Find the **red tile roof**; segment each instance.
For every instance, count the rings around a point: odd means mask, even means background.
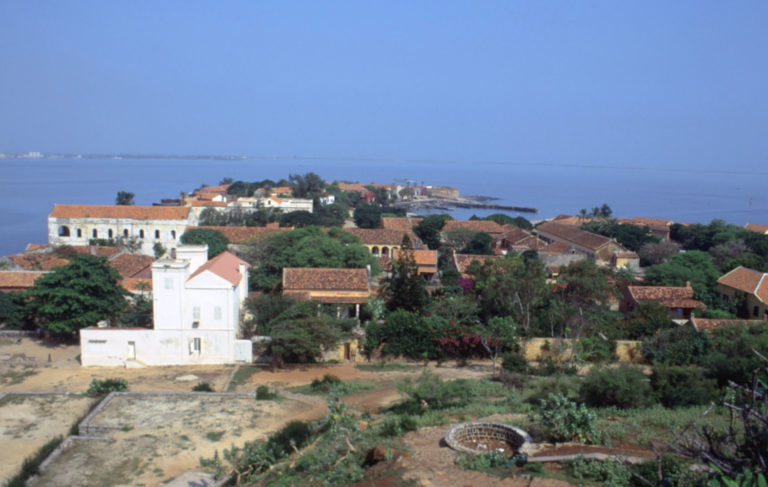
[[[692,316],[689,321],[692,326],[698,330],[706,331],[725,326],[736,324],[743,324],[747,325],[765,322],[762,320],[728,319],[710,319],[700,318]]]
[[[454,254],[454,265],[459,272],[465,276],[467,267],[474,261],[478,261],[483,262],[486,260],[495,260],[501,257],[497,255],[487,255],[465,254]]]
[[[151,256],[130,254],[126,253],[122,253],[109,259],[109,265],[119,272],[122,278],[127,278],[134,277],[143,271],[147,271],[151,269],[151,266],[155,259]]]
[[[344,231],[350,233],[359,237],[362,243],[367,245],[390,246],[401,246],[405,232],[396,230],[378,229],[370,229],[356,228],[354,229],[344,229]],[[419,248],[423,245],[420,239],[414,233],[409,233],[409,237],[414,248]]]
[[[225,251],[208,261],[197,269],[189,278],[188,281],[206,271],[209,271],[230,282],[233,286],[237,286],[243,277],[239,272],[240,264],[245,264],[246,269],[250,266],[246,262],[240,259],[230,252]]]
[[[369,292],[368,274],[366,269],[310,268],[283,268],[283,291],[356,291]]]
[[[569,253],[572,249],[571,245],[560,241],[556,241],[547,245],[539,250],[540,253],[557,254],[562,254]]]
[[[21,290],[31,288],[37,279],[46,274],[46,272],[36,271],[0,271],[0,289],[11,290]]]
[[[416,264],[421,267],[432,267],[437,268],[437,251],[433,250],[414,250],[413,253]],[[394,252],[394,260],[398,259],[400,252],[398,248]]]
[[[381,222],[381,228],[388,230],[396,230],[402,232],[412,232],[413,227],[417,226],[423,219],[422,217],[407,217],[403,218],[395,217],[382,217]]]
[[[270,194],[292,194],[292,188],[288,186],[284,186],[280,187],[276,187],[272,188],[269,190]]]
[[[121,286],[125,289],[129,291],[152,291],[152,278],[135,278],[126,278],[121,282]]]
[[[82,246],[74,245],[72,246],[65,246],[60,248],[64,251],[70,249],[78,254],[86,254],[101,257],[106,257],[108,258],[116,255],[122,252],[120,248],[113,246]]]
[[[146,206],[112,205],[66,205],[56,204],[51,212],[50,217],[61,218],[105,218],[124,219],[147,220],[187,220],[190,208],[174,206]]]
[[[739,266],[721,277],[717,282],[722,285],[753,295],[759,299],[762,303],[768,303],[768,273],[763,273],[741,266]]]
[[[584,231],[578,228],[556,222],[546,222],[535,228],[540,234],[545,233],[555,238],[569,242],[594,251],[611,242],[611,238],[589,232]]]
[[[761,233],[768,233],[768,225],[755,224],[747,223],[746,225],[746,229],[756,232]]]
[[[504,232],[504,228],[494,221],[490,220],[447,220],[441,232],[448,232],[459,229],[464,229],[476,232],[484,232],[493,235],[498,235]]]
[[[25,270],[50,270],[56,267],[64,266],[68,264],[69,260],[58,255],[51,253],[36,254],[32,253],[28,254],[19,254],[8,256],[9,259],[15,264]]]
[[[187,228],[189,230],[198,228],[214,230],[221,233],[233,244],[242,244],[246,243],[252,239],[262,236],[291,230],[293,228],[285,227],[281,228],[276,226],[268,227],[254,227],[232,226],[195,226]]]
[[[684,308],[689,309],[706,307],[699,301],[694,299],[694,292],[693,288],[689,286],[681,287],[655,286],[628,286],[627,290],[632,298],[637,302],[655,302],[669,308]]]

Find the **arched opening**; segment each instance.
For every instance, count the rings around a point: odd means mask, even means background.
[[[372,255],[377,256],[379,255],[379,248],[375,246],[371,248]]]
[[[68,226],[63,225],[59,227],[58,231],[58,235],[61,237],[70,237],[70,230]]]
[[[171,230],[170,235],[171,233],[171,238],[175,240],[176,238],[176,234],[175,230]]]
[[[142,240],[144,238],[145,234],[144,235],[144,231],[142,228],[139,232],[139,236]]]
[[[80,238],[82,237],[82,229],[78,228],[76,231],[77,237]]]
[[[124,229],[123,232],[123,236],[126,238],[130,237],[129,236],[129,231],[128,229]]]
[[[108,229],[108,238],[112,239],[114,236],[113,230],[112,229]]]
[[[98,238],[98,233],[97,229],[93,229],[92,232],[92,238]]]
[[[384,246],[386,247],[382,247],[381,252],[381,256],[384,257],[389,257],[389,251],[388,247]]]
[[[157,239],[161,238],[160,237],[160,233],[159,230],[155,230],[154,234],[154,238]]]

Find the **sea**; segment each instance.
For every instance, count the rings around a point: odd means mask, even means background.
[[[453,186],[463,195],[477,195],[498,198],[497,204],[537,208],[537,213],[520,214],[531,220],[550,218],[560,214],[578,214],[579,210],[608,204],[616,217],[652,217],[690,223],[706,223],[718,218],[737,225],[752,223],[768,224],[768,194],[765,183],[767,173],[733,170],[695,170],[691,169],[521,164],[496,162],[406,161],[306,159],[183,160],[179,159],[83,158],[60,159],[48,158],[1,158],[0,201],[0,256],[21,252],[30,243],[47,243],[47,217],[55,204],[113,204],[118,191],[133,192],[137,205],[150,205],[164,198],[176,198],[182,192],[188,193],[204,184],[216,185],[225,177],[247,181],[288,178],[290,174],[317,173],[326,180]],[[483,216],[500,211],[488,210],[456,209],[450,212],[455,219],[467,219],[473,215]]]

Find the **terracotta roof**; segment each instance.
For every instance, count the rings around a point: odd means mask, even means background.
[[[500,237],[501,238],[507,241],[510,245],[514,245],[523,240],[532,236],[532,234],[525,230],[518,227],[512,226],[509,227],[505,226],[503,232]]]
[[[569,244],[560,241],[556,241],[547,245],[538,251],[542,253],[557,254],[562,254],[570,252],[572,248]]]
[[[125,289],[129,291],[152,291],[152,278],[136,278],[132,277],[124,279],[121,283],[121,286]]]
[[[692,326],[698,330],[706,331],[725,326],[736,324],[743,324],[747,325],[765,322],[762,320],[728,319],[710,319],[700,318],[692,316],[689,321]]]
[[[35,281],[40,277],[46,274],[46,272],[36,271],[0,271],[0,289],[27,289],[32,287]]]
[[[109,259],[109,265],[115,269],[124,278],[134,277],[138,274],[151,268],[151,266],[155,259],[151,256],[130,254],[126,253],[122,253]]]
[[[210,193],[219,194],[223,195],[227,193],[230,185],[225,183],[224,185],[212,186],[204,186],[196,192],[201,193]]]
[[[418,266],[428,267],[429,266],[437,268],[437,251],[433,250],[414,250],[413,253],[415,261]],[[397,259],[399,257],[400,253],[399,249],[394,250],[394,259]]]
[[[388,230],[396,230],[402,232],[411,232],[413,228],[419,224],[424,219],[421,217],[407,217],[403,218],[393,217],[382,217],[381,222],[381,228]]]
[[[267,199],[269,199],[277,203],[277,204],[281,204],[283,201],[282,199],[276,196],[271,196]]]
[[[655,286],[628,286],[627,290],[633,299],[637,302],[656,302],[668,308],[706,308],[700,301],[694,299],[694,292],[693,288],[689,286],[681,287]]]
[[[40,250],[43,249],[48,248],[48,244],[37,244],[29,243],[26,248],[25,250],[28,251]]]
[[[556,216],[552,221],[566,225],[575,226],[579,226],[586,223],[590,222],[594,219],[590,217],[573,216],[561,214]]]
[[[190,206],[195,207],[226,207],[228,206],[227,202],[221,201],[208,201],[196,199],[190,201]]]
[[[276,187],[272,188],[269,190],[270,194],[292,194],[292,188],[287,186],[284,186],[280,187]]]
[[[338,182],[336,183],[340,190],[347,192],[351,192],[368,193],[370,192],[363,184],[359,183],[354,183]]]
[[[86,245],[84,246],[75,245],[71,246],[66,246],[61,249],[72,249],[75,253],[91,255],[99,257],[106,257],[108,258],[116,255],[121,252],[120,248],[113,246],[90,246]]]
[[[309,268],[283,268],[283,291],[311,291],[315,290],[332,291],[369,291],[367,269]]]
[[[494,221],[490,220],[447,220],[441,231],[444,232],[449,232],[458,229],[464,229],[476,232],[484,232],[492,235],[496,235],[500,234],[504,231],[503,227]]]
[[[352,229],[344,229],[344,231],[358,236],[363,244],[370,245],[400,246],[402,242],[403,236],[406,232],[396,230],[380,229],[371,229],[356,228]],[[421,248],[423,244],[419,238],[414,233],[408,233],[409,237],[414,248]]]
[[[68,264],[69,260],[52,253],[46,253],[42,254],[19,254],[8,256],[9,259],[15,264],[25,270],[50,270],[56,267],[64,266]]]
[[[466,270],[472,262],[477,260],[482,262],[489,259],[494,260],[500,258],[500,256],[494,255],[487,255],[465,254],[454,254],[454,264],[457,270],[463,275],[465,275]]]
[[[255,227],[233,226],[193,226],[188,228],[187,231],[194,229],[208,229],[217,231],[221,233],[233,244],[242,244],[246,243],[250,240],[257,237],[292,230],[288,227]]]
[[[189,278],[188,281],[206,271],[209,271],[230,282],[233,286],[237,286],[240,282],[243,276],[239,273],[240,264],[246,264],[246,269],[250,266],[246,262],[240,259],[228,251],[224,251],[198,268]]]
[[[768,225],[755,224],[747,223],[746,225],[746,229],[760,233],[768,233]]]
[[[107,218],[124,219],[147,220],[186,220],[189,214],[190,208],[174,206],[145,206],[111,205],[66,205],[56,204],[51,212],[50,217],[62,218]]]
[[[763,303],[768,303],[768,273],[763,273],[741,266],[739,266],[721,277],[717,282],[719,284],[733,288],[755,296]]]
[[[616,222],[630,224],[640,226],[647,226],[653,230],[668,231],[670,226],[675,222],[670,220],[660,219],[644,217],[635,217],[631,218],[618,218]]]
[[[584,231],[578,228],[556,222],[548,222],[540,225],[535,229],[541,234],[542,232],[552,236],[594,251],[611,242],[609,238],[604,236]]]

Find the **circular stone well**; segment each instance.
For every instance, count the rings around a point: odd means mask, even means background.
[[[487,453],[495,451],[503,451],[505,455],[511,456],[520,453],[528,453],[528,447],[532,445],[532,438],[523,430],[506,424],[491,422],[469,422],[452,427],[445,436],[446,443],[456,451],[478,454]]]

